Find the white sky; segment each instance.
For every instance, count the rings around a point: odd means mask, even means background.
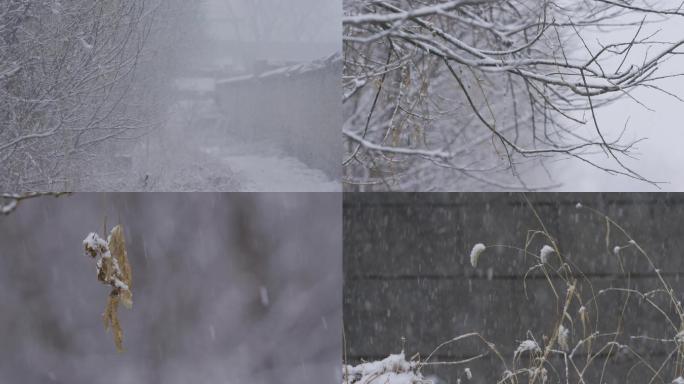
[[[341,0],[205,0],[205,7],[210,24],[210,28],[215,36],[230,40],[261,40],[273,42],[297,42],[302,41],[325,42],[340,42],[342,31],[341,23],[342,9]]]
[[[629,98],[624,98],[613,104],[597,110],[597,118],[600,126],[614,136],[621,131],[629,118],[627,138],[648,138],[637,145],[637,159],[628,159],[624,161],[626,165],[646,178],[656,181],[668,181],[669,183],[660,186],[661,190],[684,191],[684,174],[681,170],[684,165],[684,103],[666,94],[650,89],[643,88],[632,92],[633,96],[652,110],[650,111]],[[567,191],[658,191],[659,189],[647,183],[622,176],[613,176],[577,160],[560,160],[550,167],[556,181],[563,184],[556,190]],[[659,29],[657,41],[680,41],[683,37],[684,17],[671,17],[665,22],[645,27],[641,37]],[[627,29],[611,34],[597,32],[582,36],[592,44],[599,40],[604,43],[617,38],[628,42],[634,34],[635,29]],[[656,84],[684,99],[684,77],[677,77],[661,81]],[[661,74],[684,72],[684,54],[672,59],[660,67]],[[606,159],[603,154],[595,159]],[[656,51],[651,51],[649,58],[654,55]],[[684,47],[677,50],[684,53]]]

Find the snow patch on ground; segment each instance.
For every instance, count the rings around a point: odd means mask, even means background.
[[[241,142],[219,147],[206,147],[202,150],[207,155],[221,159],[235,174],[239,182],[241,191],[246,192],[268,191],[279,192],[300,192],[304,191],[331,192],[341,191],[341,182],[331,180],[323,171],[311,168],[294,157],[288,156],[273,148]]]
[[[403,352],[399,354],[391,355],[384,359],[379,361],[364,363],[354,366],[348,365],[344,367],[343,378],[343,384],[368,384],[372,383],[393,384],[432,384],[432,381],[424,379],[420,373],[416,371],[416,362],[407,362]]]
[[[151,132],[140,140],[129,153],[121,156],[127,163],[80,178],[77,190],[86,191],[224,191],[260,192],[341,192],[341,182],[334,180],[323,171],[311,167],[280,149],[276,143],[256,143],[236,136],[229,128],[233,122],[219,113],[213,100],[204,96],[210,95],[214,88],[214,79],[188,77],[175,80],[176,90],[182,93],[180,98],[169,111],[168,119],[162,127]]]

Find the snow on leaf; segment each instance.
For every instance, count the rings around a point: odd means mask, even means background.
[[[132,281],[130,265],[128,261],[122,226],[117,225],[112,230],[106,243],[97,233],[91,232],[83,241],[86,254],[96,259],[97,277],[100,282],[111,287],[106,306],[102,315],[106,332],[111,329],[117,351],[123,351],[123,333],[118,316],[118,309],[119,303],[123,303],[128,309],[132,308],[132,298],[131,285]]]
[[[569,329],[565,328],[562,324],[559,326],[558,333],[558,342],[560,349],[564,351],[568,351],[569,349],[569,345],[568,341],[569,337]]]
[[[91,231],[91,233],[87,235],[83,242],[86,254],[94,258],[98,256],[102,256],[106,253],[108,253],[107,243],[95,233]]]
[[[555,251],[554,248],[548,245],[544,245],[541,249],[540,252],[540,256],[541,262],[545,264],[548,263],[549,256],[556,252]]]
[[[470,262],[474,269],[475,267],[476,269],[478,262],[479,258],[482,253],[486,248],[485,244],[480,243],[476,243],[473,247],[470,254]]]
[[[540,352],[541,350],[539,346],[536,341],[529,339],[522,341],[514,353],[514,358],[524,352],[530,351],[531,352]]]

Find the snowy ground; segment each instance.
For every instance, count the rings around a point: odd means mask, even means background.
[[[220,114],[212,100],[204,97],[214,91],[214,83],[212,79],[201,78],[177,79],[176,84],[179,89],[188,92],[195,92],[200,95],[200,99],[180,101],[179,108],[174,109],[177,116],[171,118],[169,130],[172,137],[180,137],[184,147],[191,142],[199,153],[193,155],[206,162],[206,169],[202,169],[199,174],[208,174],[205,182],[195,189],[206,190],[226,190],[252,192],[263,191],[286,192],[309,191],[341,191],[341,184],[330,179],[323,171],[311,168],[294,157],[285,154],[272,143],[251,143],[230,135],[230,118]]]
[[[343,377],[343,384],[369,384],[373,383],[384,384],[433,384],[432,380],[424,379],[417,369],[417,363],[407,361],[403,352],[399,354],[391,355],[384,359],[379,361],[363,363],[356,366],[349,365],[344,367]]]
[[[324,192],[341,191],[341,183],[330,179],[323,171],[312,168],[295,158],[284,153],[273,143],[250,143],[231,134],[229,117],[223,116],[218,112],[211,96],[214,88],[214,80],[205,78],[186,78],[175,80],[176,87],[179,91],[179,100],[170,111],[167,121],[163,126],[142,139],[131,155],[132,163],[131,169],[119,168],[109,172],[100,172],[97,176],[82,180],[79,190],[160,191],[201,191],[292,192],[309,191]]]
[[[205,147],[202,150],[204,154],[222,160],[234,173],[240,184],[239,189],[246,192],[267,191],[293,192],[308,191],[332,192],[342,190],[339,182],[331,181],[323,171],[311,168],[297,159],[283,154],[274,147],[266,148],[252,144],[238,142],[231,145]]]

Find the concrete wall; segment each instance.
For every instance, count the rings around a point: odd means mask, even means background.
[[[286,152],[312,167],[322,170],[335,179],[340,177],[342,152],[340,142],[341,128],[341,60],[338,54],[319,61],[257,75],[253,75],[217,82],[216,100],[222,113],[227,117],[228,123],[227,129],[229,134],[255,141],[262,141],[276,144]]]
[[[522,276],[534,262],[518,251],[507,249],[487,249],[476,269],[469,264],[469,253],[475,243],[524,246],[528,229],[540,229],[540,225],[520,194],[366,194],[344,195],[344,324],[347,358],[350,363],[380,358],[401,351],[404,336],[407,356],[418,352],[424,359],[438,344],[463,333],[478,331],[495,344],[510,365],[514,349],[530,329],[538,340],[552,332],[560,309],[546,280],[538,274],[528,276],[525,289]],[[591,206],[614,218],[647,251],[681,298],[684,285],[684,217],[684,194],[560,194],[538,193],[528,195],[549,232],[555,237],[566,260],[575,264],[586,274],[595,292],[607,287],[628,286],[641,290],[648,290],[659,286],[654,270],[632,247],[620,251],[623,267],[612,251],[614,246],[626,244],[628,240],[613,228],[606,241],[606,222],[586,207]],[[676,333],[661,315],[634,297],[623,309],[624,295],[599,295],[595,306],[587,305],[598,331],[613,331],[624,308],[623,334],[617,340],[631,345],[657,368],[675,345],[627,339],[629,334],[672,339]],[[594,383],[648,383],[651,376],[643,365],[629,371],[638,361],[624,351],[606,360],[605,356],[598,357],[594,366],[601,368],[604,361],[608,364],[602,382],[600,369],[592,369],[584,376]],[[469,366],[474,376],[472,383],[496,383],[505,368],[491,353],[487,357],[463,366],[448,366],[425,370],[453,384],[460,377],[465,384],[464,367]],[[451,361],[471,357],[485,351],[480,344],[465,342],[444,349],[435,356],[436,360]],[[561,361],[554,360],[560,376],[551,375],[549,383],[566,382]],[[576,342],[583,332],[576,316],[571,332],[571,342]],[[673,378],[672,365],[666,365],[662,378],[655,381],[669,383]],[[591,297],[590,285],[585,282],[581,294],[584,301]],[[529,249],[537,254],[544,241],[531,241]],[[566,289],[560,279],[553,279],[557,289],[562,296]],[[677,326],[681,325],[671,306],[664,305]],[[580,306],[574,302],[569,312],[576,314]],[[583,202],[584,208],[576,208],[576,202]]]

